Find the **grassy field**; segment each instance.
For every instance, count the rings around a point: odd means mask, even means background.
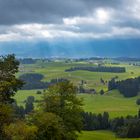
[[[102,96],[100,95],[82,95],[80,96],[84,98],[84,107],[85,111],[96,113],[101,113],[105,111],[109,112],[111,118],[113,118],[119,116],[127,116],[128,114],[131,115],[136,115],[140,106],[136,105],[136,102],[137,98],[140,98],[140,96],[135,97],[131,98],[126,98],[121,95],[118,91],[115,90],[108,93],[105,93],[107,94]]]
[[[44,63],[40,62],[36,63],[38,64],[26,65],[21,65],[20,70],[20,72],[16,75],[18,76],[24,73],[39,73],[44,75],[44,77],[43,81],[50,81],[51,79],[60,78],[66,78],[72,81],[75,85],[79,84],[81,80],[85,80],[88,84],[84,84],[85,88],[94,88],[98,92],[102,89],[106,90],[107,91],[107,84],[103,85],[100,81],[101,78],[106,81],[108,81],[113,77],[118,76],[118,80],[120,80],[140,76],[140,67],[136,66],[132,66],[126,63],[122,63],[119,65],[113,65],[108,63],[104,65],[111,66],[116,66],[125,67],[126,69],[126,73],[113,73],[97,72],[79,71],[69,72],[65,72],[65,68],[66,69],[77,66],[93,66],[96,64],[90,64],[87,62],[74,62],[70,63],[60,62],[46,62]],[[109,112],[111,118],[117,117],[119,116],[136,115],[140,106],[136,105],[136,102],[137,98],[140,98],[140,95],[136,97],[130,98],[125,98],[117,91],[115,90],[110,92],[106,92],[105,95],[102,95],[102,96],[98,94],[94,95],[86,94],[78,94],[79,98],[83,98],[84,100],[84,110],[88,112],[98,113],[102,113],[105,111]],[[91,131],[89,132],[85,131],[79,136],[79,140],[130,140],[128,139],[122,139],[116,138],[114,134],[108,131]],[[28,96],[34,96],[36,100],[40,100],[42,95],[35,94],[37,90],[20,90],[14,97],[17,101],[19,105],[23,105],[24,107],[24,102]],[[140,140],[140,139],[130,139],[133,140]]]
[[[98,92],[102,89],[107,90],[107,84],[103,85],[100,81],[101,77],[104,81],[108,81],[113,77],[118,76],[118,80],[126,79],[129,78],[136,77],[140,75],[140,67],[136,66],[132,66],[128,64],[113,65],[111,64],[104,64],[107,66],[116,66],[125,67],[126,69],[126,73],[114,73],[100,72],[96,72],[82,71],[65,72],[66,69],[77,66],[95,66],[95,64],[90,64],[87,62],[74,62],[70,63],[60,62],[48,62],[42,63],[44,62],[37,62],[39,63],[28,65],[21,65],[20,70],[21,71],[17,74],[20,75],[24,73],[39,73],[44,75],[44,81],[50,81],[51,79],[60,78],[66,78],[70,80],[75,84],[77,85],[79,84],[81,80],[85,80],[88,83],[84,85],[86,89],[87,88],[94,88]],[[131,73],[132,71],[133,73],[133,74]]]
[[[140,138],[128,139],[130,138],[116,138],[116,136],[112,133],[108,131],[84,131],[79,135],[79,139],[77,140],[140,140]]]
[[[84,110],[88,112],[99,113],[103,113],[105,111],[109,112],[111,118],[113,118],[119,116],[127,116],[128,114],[131,115],[136,115],[140,106],[136,105],[136,99],[139,98],[140,98],[140,96],[135,97],[131,98],[124,98],[119,92],[115,90],[115,91],[110,92],[105,94],[106,95],[99,95],[81,94],[77,95],[84,100]],[[24,105],[24,100],[26,100],[27,96],[34,96],[36,100],[40,100],[42,95],[40,95],[36,94],[36,90],[20,90],[15,96],[16,101],[17,99],[18,104],[23,105]]]
[[[35,100],[40,100],[42,95],[38,94],[36,94],[36,91],[38,90],[21,90],[19,91],[18,91],[14,97],[15,100],[16,98],[17,103],[20,105],[24,106],[25,103],[24,102],[27,98],[29,96],[34,96],[35,98]]]

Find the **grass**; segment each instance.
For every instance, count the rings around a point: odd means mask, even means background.
[[[135,97],[131,98],[126,98],[121,95],[118,91],[114,90],[115,91],[110,92],[105,95],[90,95],[84,94],[80,95],[83,99],[84,97],[84,110],[88,112],[99,113],[103,113],[105,111],[109,112],[111,118],[117,117],[119,116],[136,115],[140,106],[136,105],[136,101],[140,96]]]
[[[107,64],[105,65],[112,66],[116,66],[125,67],[126,69],[126,73],[113,73],[97,72],[79,71],[69,72],[65,72],[65,69],[67,69],[71,67],[80,66],[94,66],[94,64],[89,64],[86,62],[74,62],[70,63],[60,62],[52,62],[46,63],[38,62],[37,64],[27,65],[22,65],[21,67],[21,71],[16,75],[18,76],[24,73],[39,73],[44,75],[44,77],[43,81],[50,81],[51,79],[60,78],[66,78],[70,80],[75,84],[79,84],[81,80],[85,80],[88,84],[84,85],[86,88],[94,88],[98,93],[103,88],[106,92],[107,90],[107,84],[105,85],[101,84],[100,81],[101,78],[105,80],[105,81],[109,81],[112,77],[119,76],[118,80],[121,80],[129,78],[133,78],[139,76],[140,76],[140,67],[136,66],[131,66],[126,63],[122,63],[119,65],[113,65]],[[124,98],[118,91],[114,90],[102,96],[98,94],[97,95],[83,94],[78,95],[79,97],[84,99],[84,110],[88,112],[98,113],[102,113],[105,111],[109,112],[111,118],[117,117],[119,116],[136,115],[140,106],[136,105],[136,101],[140,96],[135,97],[131,98]],[[108,131],[82,131],[84,132],[80,135],[78,140],[130,140],[128,139],[124,139],[116,138],[114,134]],[[20,90],[14,97],[17,101],[19,105],[23,105],[24,107],[24,102],[28,96],[34,96],[36,100],[40,100],[42,95],[35,94],[37,90]],[[140,140],[140,139],[130,139],[133,140]],[[131,74],[132,71],[135,74]]]
[[[24,101],[26,100],[28,96],[34,96],[35,98],[35,100],[40,100],[41,99],[41,95],[40,94],[36,94],[36,91],[38,90],[19,90],[14,97],[14,100],[15,98],[19,106],[20,105],[24,106],[25,105]]]
[[[133,138],[132,139],[126,138],[116,138],[115,134],[109,131],[83,131],[81,135],[80,133],[78,140],[140,140],[140,138]]]
[[[120,65],[116,65],[108,64],[110,63],[104,65],[109,66],[116,66],[125,67],[126,69],[126,73],[115,73],[95,72],[83,71],[65,72],[65,69],[72,68],[70,67],[85,66],[93,66],[96,64],[90,64],[87,62],[78,62],[66,63],[63,61],[59,61],[55,62],[44,62],[46,63],[39,62],[35,64],[29,65],[21,65],[21,71],[16,75],[18,76],[24,73],[39,73],[44,75],[44,77],[43,81],[50,81],[51,79],[60,78],[66,78],[72,81],[75,85],[79,84],[81,80],[85,80],[87,83],[84,88],[94,88],[98,93],[103,88],[106,92],[107,90],[107,84],[105,85],[101,84],[100,81],[101,77],[104,81],[108,81],[113,77],[118,76],[118,80],[121,80],[129,78],[133,78],[139,76],[140,76],[140,67],[136,66],[132,66],[126,63],[121,63]],[[88,112],[98,113],[102,113],[105,111],[109,112],[111,118],[117,117],[119,116],[136,115],[138,111],[139,107],[136,103],[137,98],[140,98],[140,96],[135,97],[131,98],[124,98],[118,91],[114,90],[102,96],[98,94],[97,95],[83,94],[78,95],[79,97],[84,99],[84,110]],[[130,140],[128,139],[120,139],[115,137],[114,133],[112,133],[108,131],[83,131],[83,133],[79,135],[79,139],[77,140]],[[42,95],[35,94],[37,90],[20,90],[15,96],[14,98],[16,99],[18,104],[24,106],[24,102],[28,96],[34,96],[36,100],[40,100]],[[140,139],[130,139],[133,140],[140,140]]]
[[[103,85],[100,81],[101,77],[104,81],[108,81],[113,77],[118,76],[118,80],[121,80],[135,77],[140,76],[140,67],[136,66],[133,66],[126,63],[121,63],[118,65],[113,65],[109,63],[106,63],[105,66],[116,66],[125,67],[126,69],[126,73],[116,73],[98,72],[94,72],[84,71],[80,70],[80,71],[69,72],[65,72],[65,69],[67,69],[71,67],[80,66],[93,66],[96,64],[90,64],[87,62],[75,62],[65,63],[64,61],[50,62],[42,62],[38,61],[36,64],[26,65],[22,65],[20,68],[21,71],[17,74],[19,75],[30,72],[35,73],[39,73],[44,75],[44,77],[43,81],[50,81],[51,79],[60,78],[66,78],[72,81],[75,85],[79,84],[81,80],[85,80],[86,82],[87,83],[83,86],[86,88],[94,88],[98,92],[102,89],[104,89],[104,91],[107,91],[107,84]],[[90,95],[84,94],[78,95],[83,98],[84,98],[84,107],[85,111],[87,111],[97,113],[102,113],[105,111],[109,112],[111,117],[121,116],[125,116],[129,114],[132,115],[136,115],[136,114],[138,110],[139,106],[136,105],[136,99],[140,97],[129,98],[125,98],[116,91],[114,91],[102,96],[100,95]],[[35,94],[36,90],[25,91],[27,90],[23,91],[19,91],[16,95],[15,98],[17,99],[19,104],[23,104],[23,102],[27,97],[28,96],[32,96],[34,95],[37,100],[40,99],[40,95]]]
[[[135,97],[131,98],[126,98],[121,95],[118,91],[114,90],[114,91],[107,93],[104,95],[100,95],[80,94],[78,95],[79,97],[84,99],[84,110],[88,112],[99,113],[103,113],[105,111],[109,112],[111,118],[117,117],[119,116],[136,115],[140,106],[136,105],[136,99],[140,97],[140,96]],[[15,98],[17,101],[19,105],[23,105],[24,107],[24,102],[28,96],[34,96],[35,98],[35,100],[40,100],[42,95],[36,94],[36,90],[20,90],[15,96]]]
[[[60,78],[66,78],[70,80],[75,84],[77,85],[79,84],[81,80],[85,80],[88,83],[84,86],[87,88],[94,88],[98,92],[102,89],[107,90],[107,84],[105,84],[105,85],[100,82],[101,77],[102,78],[106,81],[108,81],[113,77],[117,76],[119,77],[118,80],[120,80],[140,76],[140,67],[136,66],[132,66],[128,64],[124,64],[116,65],[104,64],[107,66],[116,66],[125,67],[126,69],[126,73],[116,73],[98,72],[94,72],[84,71],[80,70],[80,71],[69,72],[65,72],[66,69],[77,66],[93,66],[96,64],[90,64],[87,62],[76,62],[66,63],[62,61],[63,62],[44,62],[46,63],[39,62],[35,64],[27,65],[22,65],[21,67],[21,71],[17,74],[18,76],[24,73],[32,72],[33,73],[39,73],[44,75],[44,77],[43,81],[50,81],[51,79]],[[133,72],[133,74],[130,73]]]

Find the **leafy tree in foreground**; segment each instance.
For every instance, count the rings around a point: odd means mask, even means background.
[[[17,79],[15,75],[15,73],[17,73],[18,72],[19,62],[16,60],[14,55],[9,55],[5,56],[1,56],[0,59],[0,139],[4,139],[3,136],[4,136],[3,131],[3,129],[4,125],[8,125],[9,124],[13,121],[13,110],[11,104],[11,103],[15,100],[11,98],[13,97],[16,92],[23,84],[23,82]]]
[[[1,104],[0,105],[0,140],[2,140],[4,136],[3,129],[5,124],[6,125],[10,124],[10,123],[13,119],[13,115],[12,117],[13,113],[13,111],[11,107],[9,106],[11,105]]]
[[[36,137],[37,140],[61,140],[65,139],[65,127],[63,123],[63,120],[58,116],[53,113],[43,112],[39,111],[35,113],[30,116],[31,117],[31,121],[38,129]]]
[[[65,128],[65,134],[64,139],[67,140],[76,140],[77,138],[77,134],[76,134],[78,131],[79,133],[82,128],[82,118],[81,114],[82,110],[82,100],[78,98],[77,99],[76,93],[77,95],[77,89],[73,84],[68,81],[64,81],[66,82],[61,82],[55,85],[50,87],[47,92],[44,96],[44,100],[42,104],[41,103],[41,108],[43,105],[43,111],[46,112],[55,114],[57,116],[63,120],[63,126],[61,126]]]
[[[19,120],[15,122],[10,124],[11,125],[6,125],[4,128],[4,130],[6,137],[5,139],[8,140],[35,140],[36,138],[36,134],[37,130],[38,130],[36,126],[32,125],[29,125],[24,122],[24,121]]]

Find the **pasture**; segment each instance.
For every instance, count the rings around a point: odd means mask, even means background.
[[[79,99],[80,98],[84,98],[83,99],[84,106],[83,109],[88,112],[98,113],[102,113],[105,111],[109,112],[110,117],[112,118],[120,116],[135,115],[136,115],[140,106],[136,105],[136,99],[139,98],[140,98],[140,96],[135,97],[131,98],[126,98],[121,95],[118,91],[114,90],[114,91],[109,92],[104,95],[96,94],[98,95],[82,94],[78,94]],[[21,90],[15,95],[15,99],[16,99],[18,104],[24,106],[24,102],[28,96],[34,96],[35,98],[35,100],[40,100],[43,95],[44,94],[36,94],[36,90]]]
[[[78,140],[140,140],[140,138],[117,138],[114,133],[113,133],[109,131],[83,131],[79,136]]]
[[[97,72],[92,72],[80,70],[78,71],[69,72],[65,72],[65,70],[72,67],[81,66],[93,66],[97,65],[95,63],[83,62],[72,62],[66,63],[65,61],[47,62],[38,61],[36,64],[21,65],[20,68],[20,72],[16,75],[18,76],[25,73],[37,73],[45,75],[43,81],[50,81],[51,79],[62,78],[66,78],[72,81],[75,85],[79,85],[81,81],[82,80],[86,81],[86,84],[84,84],[84,88],[90,88],[95,89],[98,93],[102,88],[105,92],[106,93],[104,95],[96,94],[95,95],[91,94],[78,94],[78,97],[83,99],[84,106],[83,107],[84,111],[88,112],[99,113],[103,113],[104,111],[109,112],[110,118],[119,117],[119,116],[136,115],[140,106],[136,105],[136,101],[140,96],[139,94],[137,97],[127,98],[123,97],[117,90],[115,90],[108,92],[107,89],[107,82],[106,84],[102,84],[100,80],[102,78],[103,80],[108,82],[113,77],[117,76],[119,78],[116,80],[121,80],[129,78],[133,78],[139,76],[140,76],[140,67],[138,66],[134,66],[130,65],[127,63],[120,63],[119,65],[111,64],[108,61],[103,64],[106,66],[116,66],[125,67],[126,69],[126,73],[119,73]],[[108,131],[83,131],[79,136],[79,140],[127,140],[129,139],[124,139],[116,138],[114,134]],[[25,105],[24,101],[25,101],[28,96],[34,96],[36,100],[40,100],[42,95],[44,94],[36,94],[37,90],[19,90],[14,97],[19,105]],[[130,139],[133,140],[140,140],[140,139]],[[36,102],[35,105],[36,107]]]
[[[136,77],[140,75],[140,67],[138,66],[134,66],[130,65],[127,63],[121,63],[118,65],[112,64],[105,62],[104,65],[107,66],[115,66],[124,67],[126,68],[126,72],[124,73],[118,73],[100,72],[92,72],[80,70],[78,71],[69,72],[65,72],[65,70],[70,68],[72,67],[91,66],[95,66],[96,64],[97,63],[81,62],[72,62],[66,63],[65,61],[47,62],[38,61],[36,64],[21,65],[20,68],[20,72],[16,75],[18,76],[24,73],[39,73],[44,75],[44,77],[43,81],[49,81],[52,79],[61,78],[65,78],[71,80],[75,85],[79,85],[81,81],[82,80],[86,81],[86,84],[84,84],[84,87],[88,89],[89,88],[95,89],[98,93],[101,89],[105,89],[103,90],[107,91],[107,82],[112,78],[116,76],[118,77],[118,80],[124,80],[122,79],[132,78]],[[106,84],[102,84],[100,81],[101,77],[105,82],[106,80]]]

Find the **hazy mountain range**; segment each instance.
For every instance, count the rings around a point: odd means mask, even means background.
[[[11,53],[15,53],[17,57],[28,57],[39,58],[58,57],[72,57],[76,58],[87,57],[140,57],[140,40],[138,39],[112,39],[108,40],[97,40],[93,41],[88,40],[84,41],[78,40],[67,40],[65,41],[59,40],[51,42],[47,41],[31,42],[8,42],[0,43],[0,55],[3,55]]]

